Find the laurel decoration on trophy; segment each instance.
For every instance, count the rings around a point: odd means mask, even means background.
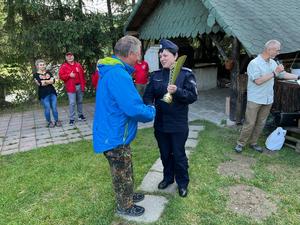
[[[184,63],[186,60],[187,56],[185,55],[181,56],[180,56],[175,63],[170,69],[169,81],[168,84],[175,84],[176,81],[179,74],[180,74],[181,68],[182,68]],[[173,99],[172,95],[168,92],[163,96],[162,101],[167,102],[165,103],[171,104],[173,100]]]

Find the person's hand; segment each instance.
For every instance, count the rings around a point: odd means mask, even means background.
[[[47,85],[47,81],[46,80],[42,80],[41,82],[41,86],[46,86]]]
[[[72,72],[71,71],[70,76],[71,78],[75,78],[75,74]]]
[[[174,94],[177,90],[177,86],[175,85],[168,85],[167,90],[170,94]]]
[[[276,75],[284,71],[284,66],[281,64],[279,64],[275,69],[274,71]]]

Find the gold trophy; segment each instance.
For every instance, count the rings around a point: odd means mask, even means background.
[[[169,80],[168,85],[175,84],[177,78],[180,73],[182,67],[187,57],[188,56],[184,55],[180,57],[179,57],[175,63],[170,69]],[[173,99],[172,95],[168,92],[163,96],[162,101],[167,102],[165,103],[171,104],[173,100]]]

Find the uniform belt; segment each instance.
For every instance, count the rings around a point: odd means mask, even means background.
[[[76,85],[80,85],[80,83],[76,83],[75,85],[78,86]]]

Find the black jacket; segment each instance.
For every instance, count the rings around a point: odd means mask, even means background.
[[[173,95],[173,101],[170,105],[161,100],[167,92],[167,88],[169,79],[169,69],[163,69],[156,71],[151,74],[149,83],[146,88],[143,98],[145,104],[154,104],[156,108],[156,115],[154,124],[154,128],[162,132],[172,133],[173,132],[184,132],[188,130],[188,105],[196,101],[197,99],[197,87],[194,75],[190,69],[186,68],[182,68],[180,73],[177,78],[176,82],[177,90]]]

